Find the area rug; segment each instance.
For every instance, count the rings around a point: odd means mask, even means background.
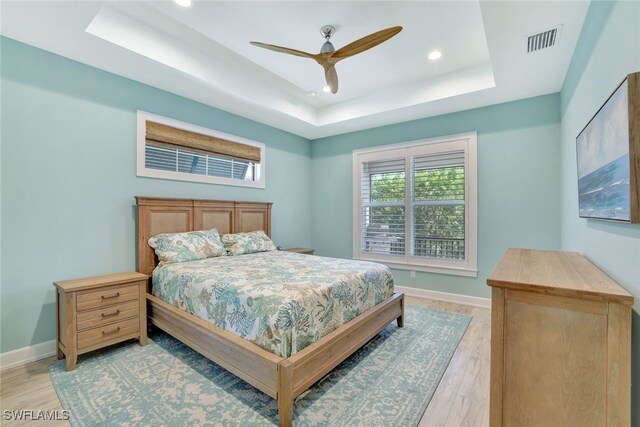
[[[71,422],[74,426],[105,426],[109,425],[146,426],[273,426],[278,424],[276,401],[166,334],[160,332],[151,336],[148,345],[143,347],[131,342],[81,356],[75,371],[66,373],[63,360],[50,367],[51,378],[64,409],[70,410]],[[433,310],[406,305],[404,329],[392,324],[295,401],[294,426],[417,426],[470,321],[470,316]]]

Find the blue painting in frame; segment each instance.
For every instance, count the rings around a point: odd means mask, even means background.
[[[628,86],[626,78],[576,138],[578,183],[579,217],[614,220],[630,222],[630,167],[629,144],[628,103]]]

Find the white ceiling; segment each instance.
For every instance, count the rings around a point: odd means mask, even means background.
[[[365,7],[358,3],[339,2],[324,4],[323,8],[310,7],[308,2],[277,3],[273,2],[251,3],[250,8],[244,2],[217,2],[199,3],[176,14],[175,3],[158,2],[153,4],[154,8],[199,32],[223,46],[283,78],[304,91],[317,91],[320,106],[332,105],[375,91],[409,82],[415,82],[489,62],[489,56],[478,2],[459,3],[455,9],[444,3],[408,2],[373,2]],[[312,60],[276,53],[250,45],[248,41],[255,40],[315,53],[319,52],[324,40],[319,30],[325,24],[335,25],[337,32],[331,39],[336,49],[366,35],[384,28],[399,25],[406,26],[401,33],[374,50],[354,57],[338,65],[340,89],[337,95],[322,93],[321,89],[325,85],[323,69]],[[427,62],[425,53],[436,48],[448,52],[446,61]],[[447,31],[451,21],[456,23],[457,31]],[[351,18],[334,22],[337,16]]]
[[[311,1],[283,2],[211,1],[195,0],[190,8],[183,8],[169,1],[75,1],[2,1],[0,31],[3,35],[70,58],[309,138],[315,138],[560,91],[588,6],[588,1],[514,1],[510,2],[480,1],[361,1],[355,2]],[[318,29],[327,23],[338,28],[332,41],[336,49],[377,30],[398,25],[404,30],[392,39],[366,52],[340,62],[336,67],[340,82],[337,95],[323,93],[324,71],[315,61],[257,48],[248,43],[252,40],[318,53],[323,41]],[[559,44],[553,48],[530,54],[525,53],[525,36],[562,24]],[[444,54],[438,61],[428,61],[427,54],[436,48]]]

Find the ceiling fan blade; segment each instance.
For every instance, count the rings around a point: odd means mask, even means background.
[[[402,30],[402,26],[396,26],[376,32],[355,41],[339,49],[332,54],[330,58],[339,60],[358,54],[374,47],[382,43],[396,35]]]
[[[301,57],[305,57],[315,59],[315,55],[313,54],[298,50],[288,48],[269,44],[259,42],[251,41],[250,44],[259,47],[277,52],[284,53]]]
[[[338,89],[338,78],[336,70],[334,66],[331,66],[325,69],[325,73],[326,81],[331,90],[332,95],[333,94],[337,93]]]

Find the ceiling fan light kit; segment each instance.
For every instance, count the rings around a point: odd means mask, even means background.
[[[259,42],[251,41],[251,45],[278,52],[313,59],[324,68],[327,85],[323,91],[335,94],[338,90],[338,79],[335,64],[341,60],[363,52],[376,46],[386,41],[396,35],[402,30],[401,26],[393,27],[376,32],[355,41],[337,50],[336,51],[330,39],[336,32],[336,28],[330,25],[325,25],[320,30],[321,34],[326,40],[318,54],[313,54],[306,52],[289,48]]]

